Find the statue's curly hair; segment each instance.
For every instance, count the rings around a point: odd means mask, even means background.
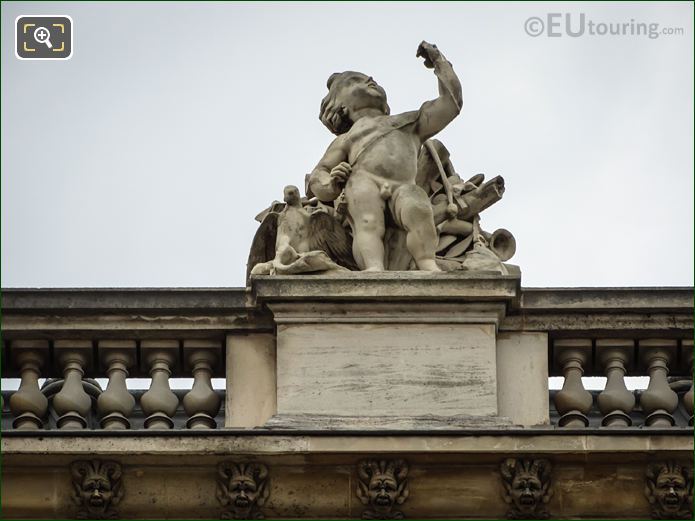
[[[344,106],[339,99],[339,93],[344,82],[349,76],[356,74],[361,74],[354,71],[345,71],[340,73],[334,73],[328,78],[327,83],[328,93],[321,102],[319,118],[324,125],[333,133],[337,135],[343,134],[349,130],[353,123],[349,116],[349,107]],[[386,101],[386,96],[384,91],[384,101],[382,109],[387,116],[390,112],[390,109]]]

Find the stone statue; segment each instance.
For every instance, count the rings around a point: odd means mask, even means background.
[[[434,69],[439,81],[439,97],[422,105],[419,110],[391,116],[385,92],[369,75],[351,71],[333,74],[328,81],[329,94],[322,100],[320,119],[337,136],[311,174],[308,188],[322,201],[334,201],[344,189],[353,236],[353,252],[360,270],[381,271],[385,269],[386,251],[384,245],[386,226],[385,210],[394,224],[406,233],[406,247],[420,270],[441,271],[435,260],[437,234],[434,225],[432,207],[425,191],[416,184],[418,152],[422,143],[439,132],[460,113],[462,102],[461,85],[451,65],[434,45],[422,41],[416,55],[425,57],[425,66]]]
[[[357,465],[358,479],[357,497],[367,508],[362,515],[362,519],[404,519],[404,514],[400,511],[396,510],[395,507],[404,503],[409,494],[407,478],[408,466],[404,460],[368,460],[362,461]]]
[[[693,471],[691,467],[670,461],[647,466],[645,494],[651,506],[653,519],[693,519]]]
[[[79,509],[77,513],[77,519],[116,519],[120,516],[114,507],[119,503],[124,494],[121,479],[122,472],[121,467],[118,463],[112,461],[90,460],[82,460],[72,463],[70,468],[72,473],[74,493],[73,498]]]
[[[298,187],[288,185],[284,190],[284,206],[277,207],[277,203],[270,208],[262,218],[262,223],[256,235],[249,260],[249,266],[253,266],[250,275],[314,273],[318,272],[345,271],[354,265],[351,250],[351,244],[344,227],[332,213],[332,209],[324,206],[313,208],[311,213],[302,204]]]
[[[508,273],[503,263],[515,253],[515,240],[508,231],[501,229],[491,234],[480,229],[479,213],[502,198],[505,180],[498,176],[485,183],[483,174],[478,174],[465,181],[454,171],[446,147],[432,138],[459,114],[462,106],[461,85],[452,67],[436,46],[422,41],[415,56],[423,57],[425,66],[433,69],[438,79],[439,96],[413,111],[391,116],[385,92],[371,76],[353,71],[332,74],[327,83],[328,93],[321,103],[320,120],[336,137],[306,180],[306,197],[302,199],[296,187],[286,187],[284,203],[275,202],[256,218],[262,223],[255,236],[248,262],[248,275],[326,273],[353,270],[370,271],[401,270],[446,271],[462,269]]]
[[[550,478],[551,464],[547,459],[518,459],[510,458],[502,463],[500,469],[504,490],[503,499],[510,506],[506,516],[510,519],[548,519],[549,515],[546,506],[552,495],[552,491]]]
[[[264,517],[259,508],[265,504],[270,492],[268,485],[268,469],[264,464],[254,463],[247,464],[228,462],[223,462],[218,465],[217,498],[226,509],[220,518],[225,519],[263,519]]]

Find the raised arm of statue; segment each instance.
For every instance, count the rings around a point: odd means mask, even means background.
[[[339,136],[331,144],[319,162],[310,175],[309,182],[309,189],[320,201],[333,201],[339,196],[345,183],[351,172],[351,165],[347,163],[348,155],[343,141],[343,137]]]
[[[439,132],[459,114],[462,108],[463,100],[461,84],[451,65],[441,53],[436,46],[423,41],[418,48],[417,55],[426,58],[424,63],[427,68],[433,68],[438,79],[439,97],[433,100],[425,102],[420,109],[416,129],[420,139],[424,142]]]

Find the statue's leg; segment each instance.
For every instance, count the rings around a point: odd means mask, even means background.
[[[384,219],[385,203],[381,197],[378,185],[371,179],[365,176],[353,175],[348,181],[345,192],[353,229],[353,255],[360,269],[367,271],[384,271]]]
[[[396,221],[407,233],[406,246],[413,257],[419,269],[425,271],[441,271],[436,262],[435,255],[437,240],[437,234],[434,222],[432,206],[426,193],[421,187],[414,185],[403,185],[396,189],[391,199],[392,212]]]

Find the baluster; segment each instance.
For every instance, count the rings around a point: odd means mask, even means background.
[[[605,339],[596,341],[598,357],[607,378],[605,389],[597,397],[598,406],[603,416],[602,425],[608,427],[625,427],[633,424],[630,415],[635,405],[635,395],[626,388],[624,378],[627,371],[626,367],[630,362],[634,348],[634,341],[619,339]]]
[[[591,354],[591,340],[577,339],[570,339],[566,340],[555,340],[554,345],[555,358],[562,369],[565,379],[562,390],[555,395],[555,403],[557,411],[561,414],[558,426],[574,428],[588,426],[589,422],[587,415],[592,407],[593,401],[592,394],[584,389],[581,377],[584,372],[584,368]]]
[[[92,401],[90,397],[83,388],[82,379],[91,356],[92,346],[90,341],[61,340],[53,342],[59,365],[62,369],[64,378],[61,390],[54,396],[52,405],[58,416],[57,425],[59,429],[83,429],[87,427],[87,419],[91,409]]]
[[[640,356],[648,371],[650,378],[648,388],[641,394],[640,403],[645,416],[645,424],[649,427],[671,427],[676,423],[672,415],[678,405],[678,396],[670,387],[667,380],[667,376],[669,372],[669,364],[674,360],[677,342],[673,340],[650,339],[639,341]]]
[[[170,390],[169,379],[178,356],[178,349],[179,345],[177,341],[141,341],[141,352],[148,367],[152,380],[149,390],[142,396],[140,401],[142,409],[147,416],[144,423],[146,429],[170,429],[174,427],[173,417],[179,404],[179,398]]]
[[[693,339],[687,339],[682,341],[682,347],[685,359],[688,365],[687,365],[692,381],[693,375],[693,363],[694,359],[693,346]],[[694,395],[693,384],[691,380],[691,388],[683,395],[683,403],[684,407],[690,416],[688,425],[693,426],[693,409]]]
[[[109,379],[106,390],[100,395],[97,401],[97,409],[100,419],[100,426],[106,430],[121,430],[131,428],[129,419],[135,406],[135,398],[127,391],[126,380],[129,374],[127,369],[132,366],[135,360],[136,341],[127,340],[106,340],[98,343],[100,360]]]
[[[10,397],[9,406],[15,418],[12,424],[13,428],[20,430],[34,430],[43,428],[43,420],[48,408],[48,401],[46,397],[40,390],[38,383],[41,368],[43,367],[48,355],[48,342],[39,340],[17,340],[12,342],[13,357],[16,365],[19,369],[21,380],[18,390]]]
[[[185,426],[191,429],[207,429],[216,428],[215,418],[220,409],[221,399],[214,390],[211,382],[213,367],[218,360],[221,347],[220,342],[200,340],[184,341],[184,354],[187,354],[187,361],[192,373],[194,380],[192,388],[183,398],[184,409],[189,417]]]

